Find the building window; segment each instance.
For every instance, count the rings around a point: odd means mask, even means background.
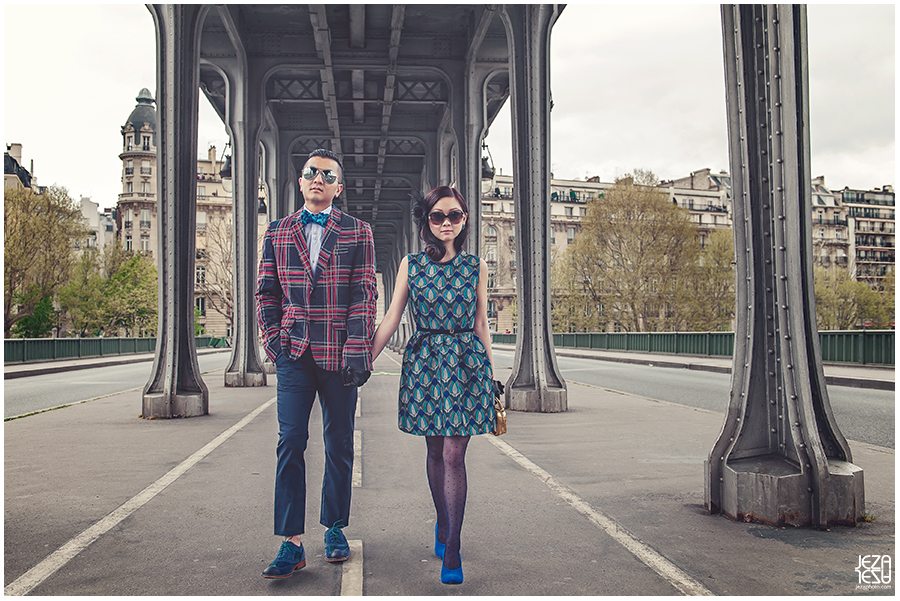
[[[150,136],[143,136],[142,139],[142,149],[146,151],[150,151]]]
[[[125,193],[129,193],[133,192],[133,182],[129,181],[125,183]]]
[[[151,228],[150,219],[150,209],[142,209],[141,211],[140,228]]]
[[[567,230],[567,237],[569,244],[573,241],[575,237],[576,229],[575,227],[568,227]]]
[[[150,175],[152,172],[150,165],[150,162],[147,160],[142,160],[141,173],[143,175]]]
[[[198,197],[206,196],[206,190],[205,186],[199,185],[198,185],[197,189],[197,193]]]
[[[126,161],[125,174],[128,175],[132,175],[134,170],[133,165],[133,160],[130,159]]]
[[[128,135],[126,141],[126,146],[127,150],[133,150],[133,136]]]
[[[133,250],[133,245],[132,236],[128,234],[125,238],[125,251],[129,251]]]
[[[206,316],[205,309],[205,297],[195,297],[195,305],[199,312],[200,316]]]
[[[150,247],[149,236],[145,235],[142,235],[140,239],[140,250],[143,251],[149,251]]]
[[[491,242],[495,242],[497,237],[497,231],[493,226],[488,226],[485,230],[485,242],[487,243]]]
[[[565,215],[568,217],[574,216],[574,214],[573,207],[569,206],[565,206]]]
[[[141,182],[141,190],[139,190],[143,193],[149,193],[151,192],[150,187],[150,183],[148,182]]]
[[[196,227],[197,231],[205,231],[207,226],[207,215],[205,211],[197,211],[197,220]]]
[[[205,283],[205,266],[196,266],[196,284],[201,285]]]

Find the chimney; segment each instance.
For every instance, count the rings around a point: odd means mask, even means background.
[[[18,143],[12,143],[7,146],[8,153],[11,158],[15,159],[17,163],[21,165],[22,157],[22,144]]]
[[[209,148],[208,153],[208,160],[213,163],[215,163],[216,157],[216,149],[215,145],[211,145]]]

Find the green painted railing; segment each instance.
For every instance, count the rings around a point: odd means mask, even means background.
[[[80,358],[99,357],[155,352],[156,347],[156,338],[56,338],[52,339],[5,339],[4,344],[4,364]],[[228,346],[227,339],[208,336],[195,337],[196,348],[219,348]]]
[[[613,333],[555,333],[553,337],[554,345],[561,348],[572,348],[718,357],[731,357],[734,349],[734,332],[679,332],[645,333],[617,332]],[[830,363],[894,366],[895,362],[895,330],[857,330],[853,331],[819,331],[822,361]],[[491,341],[500,344],[516,344],[516,334],[506,334],[494,333]]]

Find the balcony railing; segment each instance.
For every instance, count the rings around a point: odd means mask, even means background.
[[[133,224],[133,222],[131,221],[124,221],[123,223],[123,227],[124,229],[128,229],[132,228]]]
[[[148,229],[152,226],[150,221],[143,221],[143,220],[139,222],[140,228],[144,229]]]
[[[125,170],[125,174],[128,175],[132,175],[134,172],[134,168],[132,167],[126,167]]]
[[[152,168],[148,167],[142,167],[141,170],[141,174],[144,175],[150,175],[152,172]]]

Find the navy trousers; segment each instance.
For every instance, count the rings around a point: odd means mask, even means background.
[[[323,370],[315,362],[309,349],[297,360],[291,360],[282,354],[276,361],[277,377],[277,411],[279,427],[275,489],[274,534],[281,536],[291,536],[305,533],[306,487],[306,466],[304,456],[309,435],[309,418],[317,393],[321,404],[325,450],[325,465],[321,502],[320,523],[328,528],[339,522],[348,527],[351,497],[355,414],[357,402],[357,387],[344,387],[340,373]]]

